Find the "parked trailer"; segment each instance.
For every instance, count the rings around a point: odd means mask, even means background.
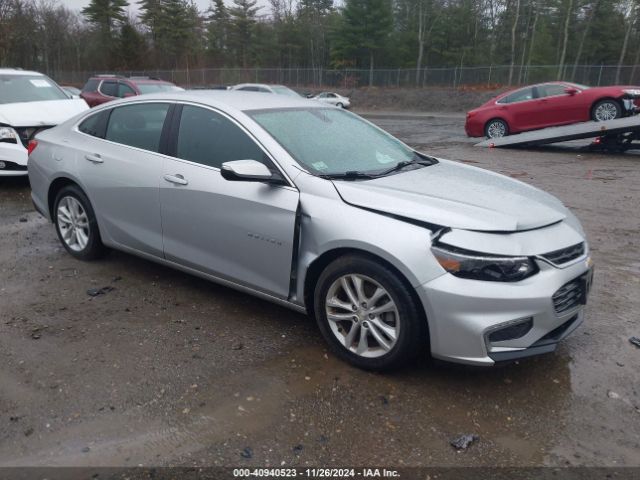
[[[476,146],[494,148],[517,148],[537,146],[582,139],[596,138],[589,148],[620,152],[632,149],[640,149],[640,115],[606,121],[597,122],[593,121],[557,127],[552,127],[499,138],[488,139],[476,144]]]

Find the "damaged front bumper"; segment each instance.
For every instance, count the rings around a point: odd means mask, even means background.
[[[15,143],[0,142],[0,177],[5,176],[22,176],[27,175],[27,163],[28,157],[27,150],[21,142]]]

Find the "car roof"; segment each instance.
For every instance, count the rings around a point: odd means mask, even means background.
[[[234,88],[245,87],[249,86],[262,87],[270,88],[277,87],[282,87],[289,88],[279,84],[274,84],[254,83],[241,83],[243,84],[238,84],[234,86]]]
[[[228,90],[188,90],[182,91],[147,94],[129,99],[117,101],[118,104],[122,104],[132,102],[136,99],[155,100],[167,100],[193,102],[223,109],[228,108],[243,111],[270,109],[303,108],[328,108],[318,102],[301,97],[297,98],[283,95],[267,95],[263,93]],[[110,102],[104,105],[113,105],[117,102]]]
[[[146,77],[127,77],[115,74],[101,74],[99,75],[94,75],[89,78],[96,80],[109,80],[116,81],[114,80],[127,81],[136,84],[155,84],[159,83],[164,84],[173,84],[171,81],[163,80],[158,78]]]
[[[0,68],[0,74],[3,75],[19,75],[40,76],[44,76],[42,73],[38,72],[19,69],[9,68]]]

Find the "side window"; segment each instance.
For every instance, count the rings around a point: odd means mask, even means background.
[[[212,167],[220,168],[223,163],[228,161],[250,159],[262,162],[269,166],[260,147],[237,125],[222,115],[207,109],[185,105],[182,111],[177,141],[176,157]]]
[[[257,87],[247,86],[248,87],[243,87],[238,89],[238,90],[243,91],[250,91],[255,92],[259,91]]]
[[[100,91],[102,94],[107,96],[116,97],[118,88],[117,87],[117,82],[113,81],[103,81],[100,87]]]
[[[95,79],[89,79],[82,89],[83,92],[95,92],[97,89],[99,84],[99,80]]]
[[[100,138],[104,138],[108,120],[111,110],[106,110],[99,113],[90,116],[83,121],[78,127],[79,131],[92,136]]]
[[[529,100],[533,99],[533,88],[526,88],[521,90],[520,90],[509,95],[500,101],[500,103],[515,103]]]
[[[120,98],[124,98],[125,94],[136,95],[136,92],[128,85],[124,83],[120,82],[118,84],[118,89],[117,96]]]
[[[328,96],[326,97],[331,98],[336,98],[336,95],[334,93],[330,93],[326,95]]]
[[[165,119],[169,108],[169,104],[161,103],[146,103],[113,108],[106,131],[106,139],[114,142],[155,152],[159,151],[160,140]]]
[[[555,96],[566,95],[565,90],[568,88],[564,85],[560,84],[553,84],[549,85],[538,86],[538,90],[541,97],[546,97]]]

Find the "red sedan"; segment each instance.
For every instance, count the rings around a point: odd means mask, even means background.
[[[598,121],[610,120],[637,113],[640,109],[640,87],[625,86],[591,87],[565,82],[553,82],[529,86],[501,94],[478,108],[467,113],[465,128],[467,136],[495,138],[526,131],[593,120]]]

